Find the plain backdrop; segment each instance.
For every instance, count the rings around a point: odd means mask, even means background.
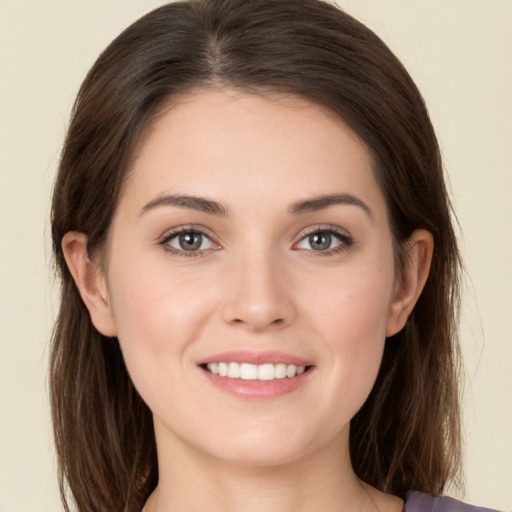
[[[440,139],[454,202],[464,236],[461,240],[470,279],[466,287],[462,324],[462,344],[465,357],[466,381],[464,395],[466,501],[512,511],[512,58],[512,1],[502,0],[347,0],[339,2],[345,9],[374,29],[403,61],[424,94]],[[51,188],[72,103],[81,82],[97,55],[122,29],[144,13],[164,2],[153,0],[33,0],[0,0],[0,455],[0,512],[60,511],[50,428],[46,378],[48,342],[57,306],[57,286],[52,277],[48,223]]]

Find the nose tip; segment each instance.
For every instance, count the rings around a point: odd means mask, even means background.
[[[239,308],[237,312],[227,318],[230,323],[237,326],[244,327],[252,331],[259,331],[271,328],[278,328],[286,324],[286,318],[284,314],[280,315],[278,311],[274,311],[267,305],[260,304],[262,305],[254,305],[247,307],[243,311]]]
[[[226,323],[253,331],[258,331],[282,328],[292,322],[295,316],[295,307],[285,279],[282,273],[278,273],[275,266],[268,264],[264,265],[245,265],[242,270],[231,275],[231,283],[230,292],[223,306],[223,316]]]

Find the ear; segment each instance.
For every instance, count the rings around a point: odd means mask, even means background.
[[[422,229],[413,232],[410,238],[405,244],[405,258],[403,271],[403,275],[399,276],[400,280],[396,286],[395,294],[391,303],[388,317],[386,333],[387,337],[392,336],[401,330],[404,326],[418,299],[424,287],[429,273],[434,247],[434,241],[431,233]]]
[[[117,335],[117,331],[110,303],[108,297],[106,282],[100,267],[99,262],[91,260],[88,254],[87,247],[87,236],[83,233],[71,231],[66,233],[62,240],[62,248],[66,262],[81,296],[89,312],[93,324],[99,332],[105,336],[112,337]]]

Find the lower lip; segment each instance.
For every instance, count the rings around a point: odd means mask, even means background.
[[[312,367],[301,375],[289,378],[275,379],[270,381],[250,380],[237,379],[225,377],[213,374],[207,370],[200,368],[212,384],[224,392],[246,399],[270,399],[279,397],[296,390],[307,381],[312,371]]]

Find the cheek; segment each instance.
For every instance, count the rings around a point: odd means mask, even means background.
[[[133,379],[137,381],[137,374],[150,373],[163,365],[168,369],[176,365],[182,364],[182,355],[205,327],[210,316],[209,308],[213,308],[213,300],[203,279],[191,279],[187,273],[169,272],[168,267],[155,264],[149,261],[145,264],[131,265],[127,262],[119,265],[110,273],[109,286],[112,297],[112,304],[119,340],[128,369]]]
[[[332,358],[330,362],[332,379],[336,382],[331,387],[331,399],[340,398],[340,394],[349,408],[349,415],[354,415],[366,399],[372,388],[379,370],[383,354],[387,321],[393,286],[393,265],[391,260],[388,265],[366,266],[359,271],[341,275],[338,280],[334,279],[330,293],[316,295],[313,300],[317,330],[322,333],[322,340]]]
[[[348,272],[340,272],[339,276],[334,276],[330,280],[328,293],[316,293],[311,302],[316,311],[315,315],[329,333],[329,337],[335,344],[346,345],[353,345],[354,350],[358,350],[366,345],[385,338],[386,325],[390,307],[393,287],[393,275],[392,264],[386,265],[362,266]]]
[[[185,279],[158,270],[157,266],[139,267],[136,272],[128,274],[120,267],[112,276],[113,306],[120,346],[128,372],[135,387],[152,412],[166,414],[170,410],[180,409],[183,401],[189,402],[190,391],[187,380],[182,377],[190,374],[191,366],[190,350],[196,340],[200,337],[210,315],[207,310],[212,301],[202,284],[190,279]],[[127,275],[131,276],[130,280],[123,279]]]

